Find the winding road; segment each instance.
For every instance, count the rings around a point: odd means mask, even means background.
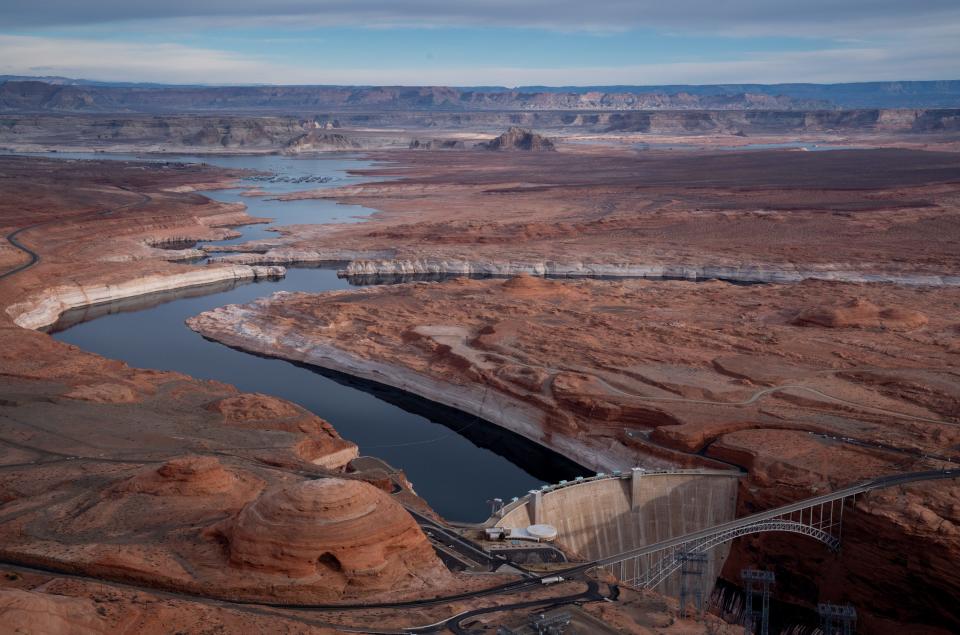
[[[28,256],[28,261],[0,274],[0,280],[9,277],[31,268],[40,262],[41,258],[40,254],[18,240],[21,234],[30,230],[58,223],[68,222],[101,216],[111,215],[119,211],[136,208],[152,201],[152,196],[132,189],[126,186],[118,185],[113,187],[138,195],[140,200],[115,207],[91,212],[82,213],[76,216],[57,219],[32,224],[15,230],[7,234],[5,238],[12,246]]]
[[[30,268],[39,262],[40,258],[39,254],[20,242],[17,238],[21,233],[48,224],[46,223],[37,223],[16,230],[6,235],[6,240],[15,248],[27,254],[28,258],[27,262],[16,266],[0,275],[0,279],[8,277]]]

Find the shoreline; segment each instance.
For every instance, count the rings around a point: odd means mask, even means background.
[[[266,266],[308,264],[346,263],[338,272],[339,277],[431,275],[452,275],[509,277],[524,274],[541,277],[666,279],[671,280],[720,280],[744,283],[796,283],[808,280],[816,280],[856,284],[875,283],[911,286],[949,287],[960,286],[960,275],[913,273],[882,273],[861,271],[841,263],[807,267],[787,267],[761,264],[741,266],[711,265],[608,263],[594,263],[578,261],[560,262],[548,260],[511,261],[480,261],[421,258],[401,259],[381,258],[387,254],[369,251],[326,249],[322,250],[308,250],[278,247],[264,253],[235,251],[228,255],[210,258],[210,262],[224,264]]]
[[[104,283],[68,286],[61,284],[45,288],[20,301],[7,306],[4,311],[16,325],[25,329],[38,330],[51,326],[67,311],[160,292],[210,285],[226,281],[237,281],[284,277],[286,270],[282,267],[266,267],[235,265],[228,267],[197,268],[192,270],[167,274],[154,274],[128,279],[115,284]]]
[[[205,338],[246,352],[335,371],[352,377],[405,391],[419,398],[464,412],[525,438],[595,472],[629,468],[638,465],[638,454],[646,455],[643,467],[654,468],[685,466],[680,454],[689,458],[693,456],[673,448],[643,445],[641,452],[609,437],[601,438],[605,443],[549,429],[543,411],[525,401],[476,384],[461,385],[449,383],[400,366],[363,358],[330,344],[309,342],[295,336],[267,335],[255,327],[240,331],[223,331],[217,316],[243,311],[239,305],[227,305],[188,319],[187,326]],[[704,463],[718,463],[713,459],[700,457]],[[348,293],[364,293],[360,290]],[[672,459],[669,454],[679,455]]]

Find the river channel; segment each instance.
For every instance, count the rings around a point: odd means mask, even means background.
[[[195,377],[231,383],[243,391],[268,393],[295,402],[331,422],[341,435],[359,445],[361,453],[379,457],[405,472],[419,494],[445,518],[460,521],[480,521],[489,515],[487,501],[497,497],[508,500],[542,484],[585,474],[585,470],[532,442],[465,413],[442,407],[404,392],[336,373],[243,352],[206,340],[186,327],[183,321],[198,313],[231,303],[245,303],[280,290],[318,292],[350,288],[348,281],[337,278],[334,268],[291,268],[285,279],[195,288],[123,300],[67,312],[49,332],[57,339],[138,367],[178,371]],[[110,159],[199,162],[270,172],[278,178],[246,178],[241,185],[266,190],[267,197],[242,197],[243,188],[204,192],[214,200],[246,203],[250,215],[274,218],[274,223],[240,227],[243,237],[213,244],[226,244],[273,236],[272,226],[305,223],[358,222],[374,211],[360,206],[343,206],[331,200],[268,201],[268,196],[299,190],[355,184],[366,180],[348,171],[370,167],[370,163],[354,156],[337,154],[321,158],[300,158],[277,156],[225,156],[175,157],[148,155],[58,153],[45,156],[69,159]]]

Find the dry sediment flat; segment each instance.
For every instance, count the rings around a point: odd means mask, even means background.
[[[954,465],[960,461],[960,328],[957,317],[960,289],[816,282],[787,285],[736,286],[721,282],[565,281],[516,276],[506,281],[461,279],[322,294],[280,293],[245,306],[230,305],[195,317],[188,324],[203,335],[236,347],[336,369],[406,389],[478,414],[599,469],[634,465],[739,465],[750,472],[740,494],[741,512],[771,507],[880,475]],[[860,502],[844,531],[845,547],[839,558],[818,557],[792,565],[790,575],[828,589],[843,589],[863,612],[874,633],[888,631],[891,593],[922,586],[929,597],[960,593],[960,580],[952,564],[960,553],[960,502],[955,485],[948,481],[883,493]],[[792,560],[799,541],[775,536],[740,542],[726,574],[735,581],[740,567],[778,557]],[[956,619],[949,606],[933,601],[924,608],[944,620]],[[913,578],[911,561],[922,557],[927,574],[920,583]],[[924,620],[923,613],[902,612],[898,621]],[[796,587],[794,598],[816,602]],[[882,580],[872,573],[883,567]]]

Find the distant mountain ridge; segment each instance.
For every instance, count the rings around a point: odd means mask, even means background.
[[[929,81],[901,81],[824,84],[802,83],[767,84],[665,85],[637,86],[620,85],[583,87],[570,86],[564,87],[526,86],[516,88],[520,91],[577,93],[590,92],[642,93],[655,92],[668,95],[685,94],[700,96],[711,96],[735,94],[746,94],[780,96],[798,100],[828,101],[840,108],[908,108],[953,107],[960,106],[960,80],[933,80]]]
[[[0,110],[30,112],[56,111],[61,112],[147,113],[194,112],[304,112],[320,110],[351,111],[374,110],[478,111],[489,110],[657,110],[665,109],[794,110],[825,109],[832,107],[829,103],[758,94],[707,95],[701,96],[686,94],[585,92],[581,93],[501,91],[485,91],[435,86],[411,87],[244,86],[234,87],[166,86],[113,86],[65,84],[36,81],[8,81],[0,85]]]
[[[960,106],[960,80],[909,82],[876,82],[826,85],[814,84],[733,84],[690,86],[523,87],[516,89],[493,87],[464,88],[437,86],[189,86],[103,83],[55,77],[39,79],[0,76],[0,110],[8,112],[164,113],[181,112],[274,112],[419,110],[428,111],[474,111],[497,110],[540,111],[747,110],[805,111],[862,108],[923,108]]]

